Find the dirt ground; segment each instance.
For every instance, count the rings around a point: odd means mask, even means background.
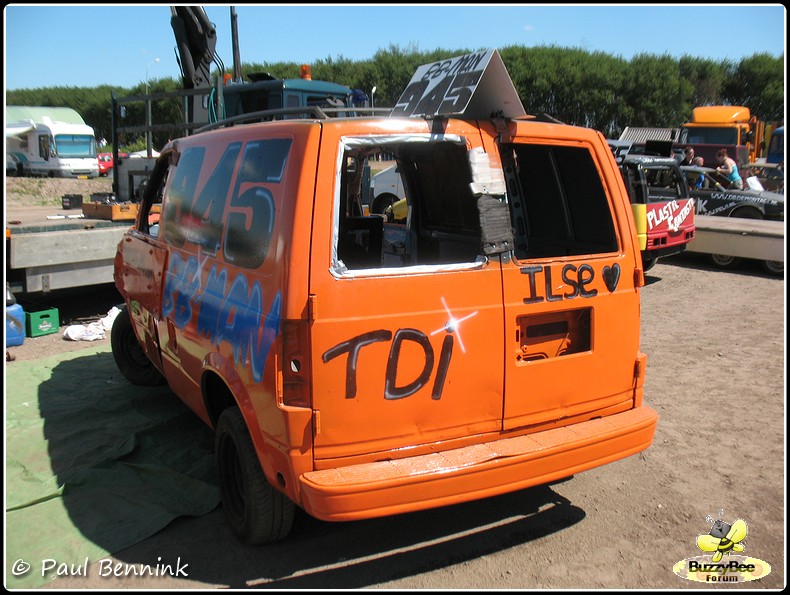
[[[6,177],[6,206],[16,206],[20,207],[35,206],[62,206],[62,198],[64,194],[81,194],[84,202],[89,202],[91,193],[103,193],[112,191],[112,177],[103,177],[85,180],[62,178],[38,178]]]
[[[655,589],[698,588],[699,584],[676,577],[672,568],[677,562],[700,555],[695,538],[710,531],[707,515],[730,522],[740,517],[749,525],[743,554],[769,563],[772,570],[767,577],[740,587],[779,589],[785,585],[785,280],[763,274],[755,263],[730,273],[710,268],[702,255],[686,255],[662,260],[649,273],[642,294],[642,349],[648,356],[645,400],[662,415],[653,446],[643,453],[577,475],[565,481],[486,500],[403,516],[350,523],[324,523],[299,514],[291,536],[280,545],[243,547],[228,530],[220,507],[202,518],[181,518],[153,537],[108,559],[132,567],[165,561],[183,568],[179,576],[142,577],[102,575],[98,561],[82,576],[57,579],[47,586],[58,589],[189,589],[253,587],[279,589],[553,589],[622,588]],[[24,345],[6,349],[19,360],[81,349],[91,343],[65,341],[57,334],[25,340]],[[62,302],[60,307],[76,317],[104,314],[116,299],[112,286]]]

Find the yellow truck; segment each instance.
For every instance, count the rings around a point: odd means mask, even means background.
[[[695,149],[695,154],[703,158],[706,166],[713,166],[716,162],[716,153],[724,147],[728,153],[740,166],[763,157],[766,137],[767,127],[765,122],[757,120],[748,107],[740,106],[702,106],[693,109],[691,120],[681,126],[678,142],[682,147],[691,146]]]

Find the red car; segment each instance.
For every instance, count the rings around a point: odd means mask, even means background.
[[[105,176],[110,175],[114,166],[113,155],[112,153],[100,153],[97,155],[99,171],[100,176]],[[128,153],[120,153],[119,156],[121,158],[125,158],[129,156]]]

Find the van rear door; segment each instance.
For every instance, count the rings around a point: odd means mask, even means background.
[[[631,240],[624,241],[631,232],[626,217],[627,202],[615,208],[614,200],[624,200],[616,184],[614,162],[606,161],[595,133],[559,126],[521,123],[499,147],[507,179],[508,197],[514,230],[515,258],[502,264],[505,326],[505,366],[504,429],[580,420],[633,407],[634,370],[639,338],[639,297],[636,291],[635,254]],[[533,136],[543,130],[549,138]]]
[[[397,125],[398,135],[391,134],[384,123],[356,124],[364,128],[344,136],[340,124],[324,124],[324,147],[337,147],[337,151],[322,150],[317,188],[334,189],[316,197],[310,268],[312,401],[314,412],[314,452],[317,469],[337,465],[339,459],[346,463],[386,459],[429,451],[431,444],[501,430],[503,383],[502,355],[503,341],[501,274],[499,263],[481,257],[479,213],[471,189],[467,149],[481,144],[480,132],[474,125],[453,121],[439,134],[432,134],[428,122],[416,120]],[[381,153],[392,155],[403,173],[410,214],[404,224],[389,223],[379,216],[362,217],[353,200],[359,189],[355,184],[361,160],[379,142]]]

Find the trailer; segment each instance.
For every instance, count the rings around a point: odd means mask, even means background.
[[[21,164],[21,174],[28,176],[53,177],[94,178],[99,176],[96,141],[93,128],[87,125],[79,114],[71,108],[58,107],[7,106],[5,110],[6,122],[6,154]]]
[[[708,254],[715,265],[725,269],[735,268],[742,259],[758,260],[769,273],[782,276],[784,272],[784,221],[779,221],[703,215],[697,215],[696,220],[696,237],[686,246],[689,252]]]
[[[54,210],[50,207],[6,207],[6,279],[14,293],[46,293],[50,291],[113,282],[113,263],[117,246],[125,230],[133,224],[133,220],[106,220],[86,218],[81,211]]]

